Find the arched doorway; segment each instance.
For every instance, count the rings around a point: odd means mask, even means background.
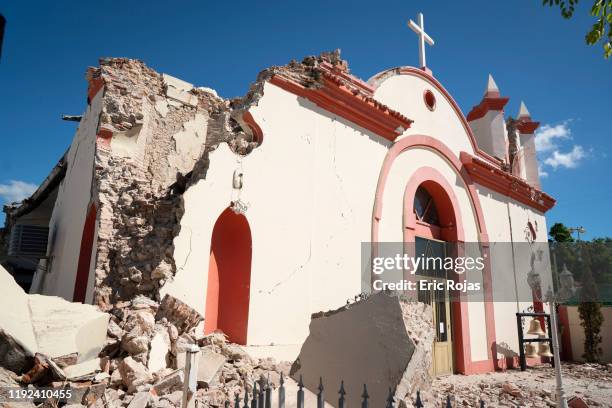
[[[93,203],[92,203],[87,213],[83,229],[75,283],[73,294],[73,302],[85,302],[87,288],[91,262],[93,246],[95,235],[97,212],[97,206]]]
[[[250,289],[250,279],[252,250],[251,231],[245,215],[235,213],[231,208],[226,208],[214,224],[211,242],[206,300],[205,323],[205,334],[219,330],[226,334],[231,342],[239,344],[246,344],[247,335]]]
[[[462,255],[464,238],[463,224],[459,204],[451,185],[439,171],[430,167],[422,167],[413,174],[407,184],[404,193],[404,241],[407,245],[406,249],[416,256],[451,258]],[[419,300],[431,304],[434,315],[435,336],[434,343],[434,363],[432,371],[436,374],[447,374],[455,371],[464,372],[470,359],[469,348],[469,327],[467,323],[467,304],[460,299],[461,294],[450,291],[441,291],[437,289],[428,293],[419,293]],[[417,271],[411,279],[434,281],[454,280],[458,278],[453,272],[449,273],[440,266],[440,270],[432,269],[425,271]]]

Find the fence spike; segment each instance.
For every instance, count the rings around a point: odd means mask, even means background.
[[[271,408],[271,407],[272,401],[271,403],[272,395],[272,389],[270,379],[270,374],[268,371],[268,377],[266,382],[265,399],[265,408]]]
[[[340,396],[339,397],[338,404],[338,408],[344,408],[345,398],[346,393],[344,387],[344,382],[342,379],[341,382],[340,388],[338,392]]]
[[[281,374],[279,383],[278,400],[278,408],[285,408],[285,396],[284,377],[282,371]]]
[[[265,386],[265,382],[264,378],[260,377],[259,383],[260,387],[259,388],[258,403],[258,407],[260,408],[264,408],[265,406],[265,395],[264,390]]]
[[[481,398],[480,400],[480,408],[485,408],[485,404],[483,400]]]
[[[245,389],[244,400],[244,404],[243,408],[249,408],[249,403],[248,392],[246,386],[246,382],[245,384]]]
[[[300,379],[298,384],[297,401],[297,408],[304,408],[304,392],[303,388],[304,386],[303,382],[302,375],[300,375]]]
[[[225,400],[224,404],[224,408],[230,408],[230,402],[229,398]]]
[[[416,400],[415,403],[415,407],[418,408],[422,408],[424,407],[423,403],[421,399],[420,392],[420,390],[417,390]]]
[[[451,399],[450,400],[450,395],[447,395],[446,404],[446,408],[452,408]]]
[[[234,408],[240,408],[240,398],[239,393],[236,393],[235,395],[234,404]]]
[[[369,395],[367,391],[367,387],[366,384],[364,384],[362,396],[362,408],[368,408],[368,401]]]
[[[320,377],[320,380],[318,388],[317,399],[317,408],[324,408],[324,400],[323,395],[324,387],[322,381],[322,377]]]
[[[254,381],[253,386],[253,394],[252,399],[251,408],[258,408],[258,396],[257,383],[258,382]]]
[[[386,402],[387,402],[386,407],[387,408],[393,408],[394,404],[394,394],[390,386],[388,396]]]

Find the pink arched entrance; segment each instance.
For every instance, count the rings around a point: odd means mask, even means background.
[[[234,212],[231,208],[227,208],[219,217],[214,225],[211,242],[205,316],[205,334],[219,330],[226,334],[232,342],[239,344],[246,344],[247,335],[250,289],[250,282],[252,247],[250,227],[245,216]]]
[[[90,268],[96,224],[97,212],[97,206],[93,202],[88,210],[83,229],[75,283],[73,294],[73,302],[84,302],[86,294]]]
[[[465,374],[472,374],[493,371],[498,364],[495,354],[496,346],[495,324],[491,280],[491,267],[488,256],[489,248],[489,241],[483,213],[475,186],[467,171],[449,148],[437,139],[423,135],[412,135],[396,142],[387,153],[381,171],[377,188],[372,221],[372,243],[379,242],[379,225],[382,216],[383,196],[388,175],[395,160],[399,155],[411,148],[421,147],[434,151],[446,160],[454,169],[456,173],[462,180],[469,198],[476,221],[479,241],[482,247],[483,255],[486,259],[483,279],[484,293],[485,325],[488,353],[488,360],[473,361],[471,356],[470,335],[467,302],[461,301],[452,303],[454,328],[453,335],[458,341],[454,344],[456,371]],[[442,211],[450,217],[447,221],[455,221],[456,226],[445,231],[441,238],[448,241],[464,242],[463,229],[461,223],[461,215],[452,188],[441,174],[434,169],[425,167],[420,169],[413,174],[406,187],[404,198],[404,242],[414,242],[416,236],[425,231],[417,222],[412,210],[412,201],[417,188],[425,182],[431,195],[439,198]],[[376,246],[374,244],[373,255],[375,256]]]

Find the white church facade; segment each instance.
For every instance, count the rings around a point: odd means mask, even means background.
[[[311,314],[340,307],[363,291],[362,243],[433,241],[480,243],[486,252],[489,242],[547,242],[545,214],[556,202],[541,190],[533,136],[537,126],[523,104],[514,127],[508,127],[503,112],[507,101],[491,77],[481,101],[466,115],[423,62],[422,66],[387,69],[365,82],[350,74],[344,61],[320,57],[301,67],[271,70],[259,78],[256,87],[257,98],[231,106],[208,91],[142,67],[134,81],[159,81],[165,92],[137,95],[129,81],[91,72],[88,105],[73,142],[64,159],[65,168],[49,222],[48,260],[36,273],[32,291],[107,306],[122,285],[159,298],[168,293],[193,307],[205,318],[203,331],[223,330],[236,343],[251,345],[299,345],[306,339]],[[448,306],[450,371],[467,374],[487,372],[510,363],[498,347],[499,343],[518,353],[515,316],[519,301],[496,301],[491,288],[495,277],[489,264],[483,272],[484,295],[475,301],[452,301]],[[177,181],[160,181],[160,173],[192,177],[180,195],[180,208],[173,228],[158,223],[146,229],[153,214],[141,222],[127,210],[141,204],[127,200],[130,188],[114,193],[107,165],[126,178],[143,179],[159,194],[143,201],[166,200]],[[230,106],[230,123],[246,136],[250,151],[238,153],[231,143],[220,142],[208,149],[218,118]],[[166,237],[169,244],[148,256],[157,260],[152,267],[144,267],[147,255],[130,255],[153,234]],[[138,105],[141,113],[125,123],[112,119],[116,113],[110,100],[117,95]],[[414,199],[418,195],[432,202],[436,213],[429,219]],[[155,151],[156,138],[171,140],[168,150]],[[127,62],[112,61],[108,63],[118,73]],[[164,126],[168,118],[180,118],[180,126]],[[220,108],[204,107],[204,100],[215,102]],[[129,176],[117,171],[129,162]],[[133,242],[126,230],[141,237]],[[198,170],[205,156],[206,172]],[[116,243],[125,238],[125,251]]]

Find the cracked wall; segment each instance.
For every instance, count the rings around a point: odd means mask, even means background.
[[[247,208],[245,213],[252,235],[252,257],[247,343],[252,344],[299,344],[306,338],[311,313],[338,307],[361,291],[361,258],[359,241],[370,241],[372,211],[379,171],[388,148],[389,142],[269,82],[263,82],[256,105],[249,110],[265,136],[264,142],[246,156],[235,155],[228,145],[222,144],[208,155],[209,164],[206,177],[193,183],[183,196],[185,213],[181,219],[181,231],[174,240],[174,257],[177,268],[176,276],[162,288],[162,293],[168,293],[186,302],[204,315],[211,239],[214,224],[221,213],[234,201],[240,200]],[[241,190],[233,189],[232,178],[236,172],[243,174]]]
[[[246,96],[225,101],[208,88],[200,88],[148,68],[140,61],[118,58],[101,60],[99,67],[88,70],[91,106],[97,106],[99,120],[94,134],[88,136],[96,150],[91,159],[92,182],[78,211],[85,213],[90,202],[98,207],[96,239],[87,299],[119,316],[127,301],[141,294],[158,301],[167,293],[177,297],[204,314],[211,232],[217,217],[232,203],[243,203],[253,235],[253,254],[249,324],[249,342],[253,344],[285,343],[298,344],[305,338],[311,312],[337,307],[361,291],[360,246],[347,244],[356,238],[366,242],[370,236],[370,219],[379,169],[390,142],[269,82],[277,74],[310,88],[321,87],[320,63],[345,65],[334,52],[262,71]],[[71,300],[75,269],[73,264],[67,273],[52,266],[43,277],[64,275],[67,291],[61,295]],[[269,310],[285,310],[286,317],[270,330],[266,329]],[[243,188],[234,188],[236,175],[242,174]],[[354,162],[360,157],[370,157],[356,168]],[[319,289],[314,289],[318,281],[327,282]],[[304,294],[296,299],[295,292]]]

